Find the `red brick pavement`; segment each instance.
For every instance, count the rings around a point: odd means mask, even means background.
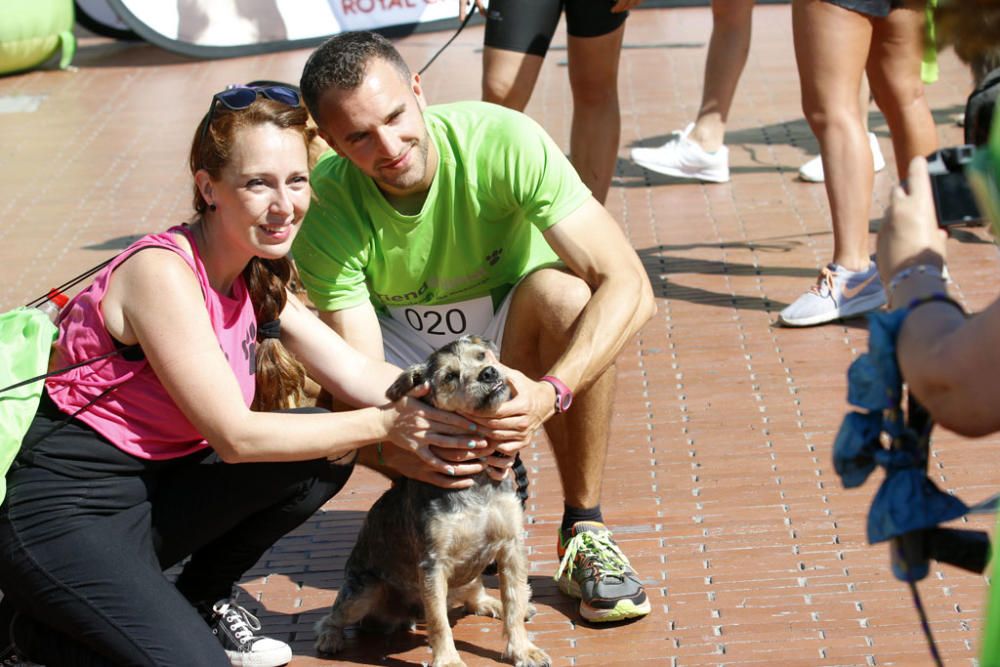
[[[561,665],[925,665],[931,663],[908,591],[888,573],[887,547],[866,545],[863,520],[877,482],[845,492],[829,465],[831,442],[845,409],[845,369],[867,346],[863,320],[802,330],[774,327],[777,311],[807,287],[830,255],[832,243],[824,188],[795,181],[796,168],[817,149],[800,110],[788,6],[758,7],[750,58],[732,111],[729,135],[734,180],[725,186],[682,183],[646,173],[623,158],[632,144],[654,144],[692,119],[698,107],[710,14],[707,9],[644,10],[630,18],[621,68],[622,149],[608,204],[649,269],[660,311],[622,354],[603,507],[619,541],[646,582],[654,610],[648,618],[619,627],[597,628],[580,623],[550,578],[556,566],[554,541],[561,505],[552,459],[542,438],[528,453],[534,487],[528,508],[531,578],[538,614],[529,627],[536,641]],[[134,237],[186,219],[191,195],[184,163],[191,132],[210,94],[227,83],[262,78],[296,81],[308,50],[212,62],[187,60],[146,45],[84,40],[73,72],[42,71],[0,79],[0,97],[24,96],[40,103],[34,112],[1,114],[0,307],[10,308],[102,259]],[[278,543],[241,582],[270,633],[293,643],[296,666],[336,664],[411,665],[430,660],[423,632],[353,639],[337,662],[314,657],[312,627],[337,594],[345,560],[366,509],[386,486],[375,474],[359,470],[343,493],[304,526]],[[974,664],[983,623],[985,578],[936,564],[920,588],[942,654],[948,665]],[[970,442],[942,432],[934,440],[931,478],[971,502],[991,494],[1000,477],[987,463],[1000,451],[996,437]],[[974,310],[996,297],[997,251],[981,229],[962,229],[949,244],[951,270],[959,296]],[[482,27],[470,27],[425,75],[425,89],[432,102],[478,97]],[[566,147],[571,106],[560,31],[528,110]],[[945,52],[940,82],[927,88],[943,146],[960,142],[961,132],[952,122],[971,86],[967,69]],[[469,665],[498,664],[503,641],[498,621],[465,617],[454,627],[459,649]],[[423,64],[448,35],[433,32],[402,39],[399,46],[413,65]],[[878,175],[871,215],[876,226],[896,176],[891,168]],[[872,127],[892,164],[885,121],[873,112]],[[987,518],[968,522],[989,529]]]

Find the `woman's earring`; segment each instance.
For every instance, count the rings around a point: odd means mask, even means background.
[[[209,210],[214,212],[217,208],[215,204],[213,203],[208,206],[208,208]]]

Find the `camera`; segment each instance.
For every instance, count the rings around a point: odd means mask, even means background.
[[[940,149],[927,156],[928,167],[937,217],[938,225],[944,227],[959,224],[981,224],[982,217],[965,173],[966,164],[972,160],[975,147],[972,143]]]

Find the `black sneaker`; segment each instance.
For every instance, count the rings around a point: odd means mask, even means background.
[[[6,598],[0,598],[0,636],[5,647],[0,648],[0,667],[42,667],[36,663],[30,661],[20,654],[13,638],[13,627],[20,614]]]
[[[285,643],[275,639],[255,635],[261,628],[260,621],[251,613],[236,603],[234,598],[219,600],[212,607],[214,617],[210,624],[213,632],[219,639],[234,667],[276,667],[287,664],[292,658],[291,648]]]
[[[18,655],[14,647],[10,646],[0,652],[0,667],[41,667],[41,666],[27,660]]]
[[[559,531],[558,553],[561,561],[555,577],[562,592],[580,600],[579,609],[581,616],[592,623],[612,622],[641,617],[650,613],[651,607],[642,585],[627,559],[613,539],[611,533],[602,522],[584,521],[574,524],[568,536]]]

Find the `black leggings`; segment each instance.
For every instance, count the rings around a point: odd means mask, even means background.
[[[0,510],[0,589],[4,594],[4,606],[11,604],[20,612],[13,637],[19,649],[32,660],[47,665],[125,665],[230,666],[228,657],[192,603],[210,603],[229,596],[233,585],[281,537],[305,521],[344,486],[354,466],[335,466],[324,460],[288,463],[225,464],[210,450],[171,461],[145,461],[122,452],[85,425],[74,420],[32,446],[33,441],[53,428],[64,417],[46,396],[7,477],[8,491]],[[162,571],[190,556],[175,584]]]
[[[629,12],[615,13],[610,11],[614,3],[610,0],[491,0],[487,12],[484,42],[488,47],[545,57],[563,10],[566,14],[568,35],[575,37],[596,37],[611,33],[625,22]]]

